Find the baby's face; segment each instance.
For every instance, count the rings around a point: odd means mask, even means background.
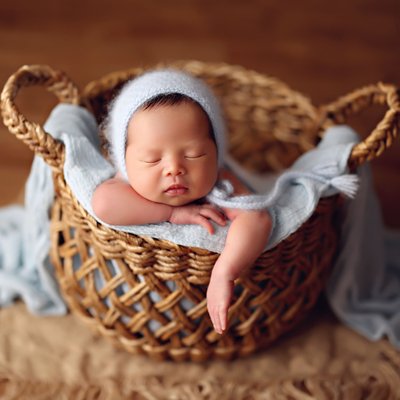
[[[208,119],[205,113],[198,105],[188,102],[184,102],[176,105],[161,105],[145,110],[139,110],[135,112],[128,125],[128,136],[126,154],[126,166],[129,182],[133,189],[143,197],[154,202],[177,206],[183,205],[203,197],[209,193],[217,180],[218,170],[216,145],[210,136]]]

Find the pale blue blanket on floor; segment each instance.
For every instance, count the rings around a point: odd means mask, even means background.
[[[373,192],[369,187],[370,179],[363,176],[361,189],[355,199],[349,203],[350,210],[346,225],[343,248],[334,269],[327,293],[334,310],[341,319],[371,339],[376,339],[387,334],[394,344],[400,347],[400,275],[398,245],[393,236],[387,243],[391,245],[385,259],[383,253],[385,249],[382,222],[373,216],[379,214],[379,206],[372,202]],[[48,257],[49,249],[49,209],[52,203],[54,194],[49,167],[36,156],[26,188],[25,208],[11,207],[0,211],[0,305],[7,305],[20,296],[32,312],[42,314],[62,314],[67,310],[60,296]],[[229,186],[219,186],[209,195],[209,200],[217,204],[247,208],[267,207],[275,221],[267,249],[271,248],[293,232],[312,214],[320,197],[330,195],[340,191],[352,196],[356,189],[354,177],[347,174],[346,168],[348,156],[357,136],[347,127],[337,127],[328,130],[318,148],[301,156],[291,169],[272,179],[250,176],[230,163],[235,172],[250,183],[255,183],[264,195],[237,199],[229,197]],[[45,126],[46,131],[65,143],[66,153],[64,169],[65,178],[77,199],[89,213],[93,214],[90,203],[93,191],[100,182],[112,176],[116,170],[100,155],[96,124],[93,117],[83,109],[69,105],[59,105],[53,111]],[[216,227],[216,234],[212,236],[198,225],[177,225],[162,223],[158,224],[115,228],[138,234],[166,239],[182,245],[202,247],[219,253],[224,245],[227,227]],[[357,250],[365,247],[373,254]]]

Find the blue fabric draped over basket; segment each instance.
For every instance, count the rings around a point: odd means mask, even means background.
[[[229,167],[260,194],[248,196],[230,197],[230,185],[222,181],[208,196],[209,201],[221,206],[250,209],[267,208],[273,217],[274,225],[266,250],[273,247],[292,233],[311,216],[320,198],[341,192],[356,199],[349,202],[341,248],[327,290],[328,299],[337,315],[347,324],[371,339],[376,340],[386,334],[395,345],[400,347],[400,235],[384,233],[378,202],[373,192],[368,165],[358,169],[362,184],[356,196],[358,178],[347,173],[347,163],[350,152],[358,137],[349,127],[339,126],[328,129],[318,147],[299,158],[290,169],[277,176],[257,177],[243,170],[231,160],[226,160]],[[45,315],[59,315],[66,312],[66,307],[60,295],[49,259],[49,210],[52,204],[54,193],[50,168],[36,155],[26,187],[25,207],[14,206],[0,210],[0,305],[4,306],[21,297],[32,312]],[[97,127],[94,117],[84,109],[77,106],[61,104],[54,109],[45,126],[45,130],[65,144],[65,154],[64,173],[66,181],[80,204],[94,217],[90,204],[93,191],[98,184],[115,173],[114,167],[101,156]],[[216,226],[216,233],[211,236],[202,227],[195,225],[177,226],[166,222],[158,224],[112,227],[127,232],[168,240],[184,246],[201,247],[214,252],[221,252],[228,228]]]

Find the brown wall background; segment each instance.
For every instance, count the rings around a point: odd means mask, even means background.
[[[381,81],[390,82],[400,86],[400,0],[338,0],[334,1],[310,0],[295,1],[261,0],[186,0],[154,1],[122,0],[108,1],[2,0],[0,6],[0,85],[22,64],[48,64],[54,68],[64,70],[81,88],[90,81],[110,72],[131,67],[178,59],[197,59],[207,61],[222,61],[243,66],[279,78],[294,89],[310,97],[315,105],[326,103],[360,86]],[[0,125],[0,206],[13,201],[23,185],[30,168],[32,153]],[[372,163],[375,183],[382,206],[386,223],[393,227],[400,228],[400,138],[389,150]],[[54,102],[51,96],[38,89],[29,89],[20,94],[18,105],[33,120],[43,122]],[[367,135],[383,114],[383,109],[372,109],[353,122],[363,136]]]

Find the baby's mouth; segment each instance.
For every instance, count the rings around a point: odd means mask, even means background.
[[[174,184],[170,186],[163,192],[166,193],[167,195],[174,196],[181,195],[185,194],[188,190],[188,189],[186,186],[178,184]]]

